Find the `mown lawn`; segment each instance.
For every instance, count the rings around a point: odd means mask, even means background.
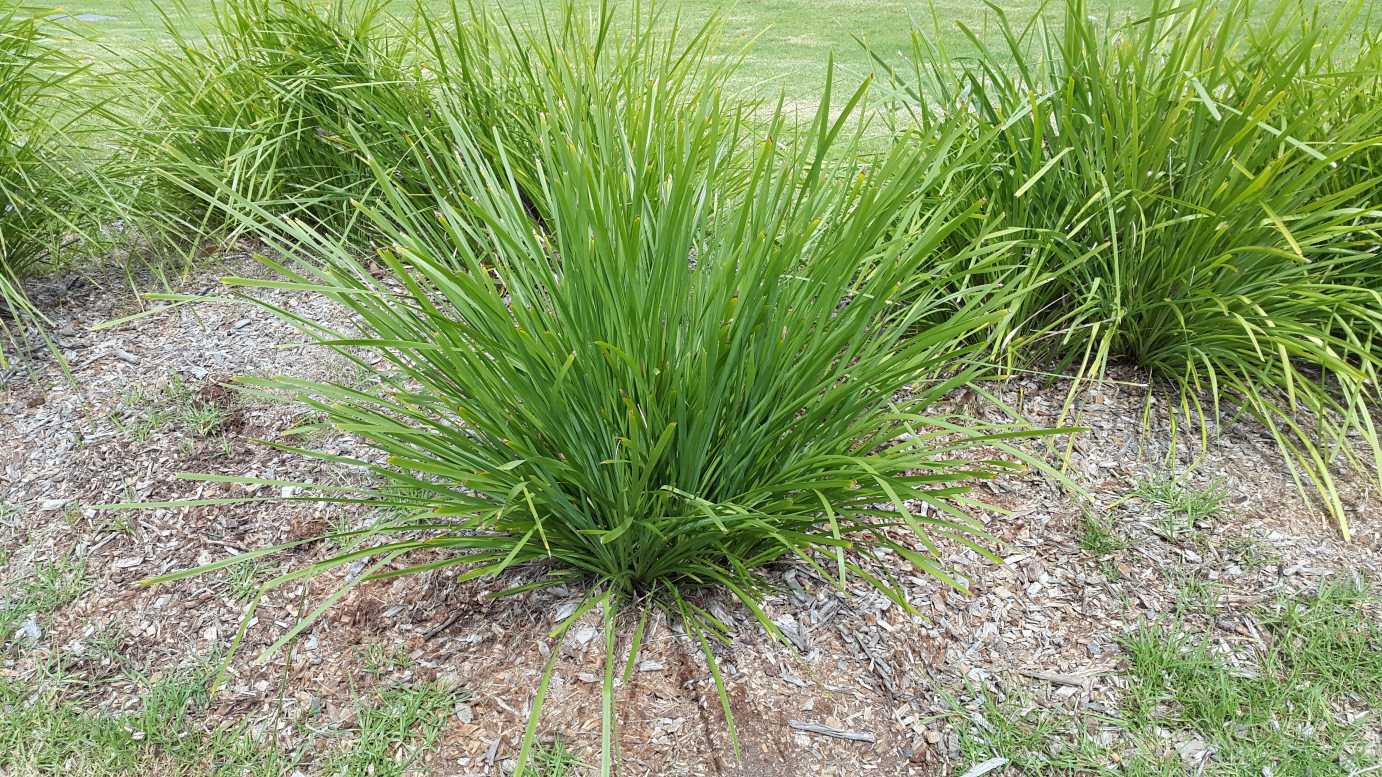
[[[939,29],[942,44],[958,55],[974,49],[958,25],[966,25],[987,43],[999,43],[993,11],[980,3],[963,0],[935,0],[931,3],[851,0],[685,0],[666,4],[666,11],[680,10],[683,25],[697,25],[717,11],[723,14],[726,31],[722,44],[730,54],[737,47],[748,47],[748,61],[738,78],[764,95],[785,94],[788,99],[813,101],[819,95],[828,59],[833,54],[840,70],[851,81],[861,79],[870,70],[870,59],[860,40],[882,55],[894,55],[911,47],[909,30],[914,26]],[[98,57],[114,57],[128,48],[166,40],[159,3],[148,0],[85,0],[60,7],[55,13],[66,14],[73,29],[91,38]],[[160,6],[186,30],[208,23],[215,0],[185,0]],[[1123,18],[1147,10],[1151,0],[1092,0],[1091,5]],[[1005,0],[999,4],[1011,19],[1024,21],[1049,4],[1034,0]],[[504,2],[481,0],[517,18],[537,15],[545,4],[531,0]],[[440,14],[450,14],[450,0],[420,0]],[[399,17],[409,18],[415,6],[411,0],[395,0]],[[1322,0],[1318,5],[1327,13],[1343,5],[1343,0]],[[632,0],[614,0],[616,5],[630,5]],[[1047,17],[1059,16],[1048,8]]]

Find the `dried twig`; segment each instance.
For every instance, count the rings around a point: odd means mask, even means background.
[[[1092,678],[1088,676],[1066,675],[1057,673],[1041,671],[1019,670],[1019,674],[1034,679],[1040,680],[1054,684],[1080,688],[1086,688]]]
[[[793,720],[789,720],[789,727],[797,731],[859,742],[873,743],[877,741],[875,735],[869,732],[849,731],[830,727],[815,723]]]
[[[448,628],[456,623],[462,616],[462,612],[455,612],[440,624],[428,630],[424,635],[424,641],[430,641],[439,635]]]

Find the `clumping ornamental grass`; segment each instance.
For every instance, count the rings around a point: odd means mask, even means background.
[[[119,175],[133,190],[126,200],[130,218],[147,236],[167,238],[175,244],[234,233],[238,225],[210,195],[221,188],[275,212],[330,224],[362,244],[369,237],[351,232],[358,214],[350,201],[368,197],[375,179],[364,158],[367,153],[380,164],[396,166],[411,157],[410,146],[425,133],[433,112],[415,52],[416,36],[386,16],[387,0],[331,0],[325,4],[292,0],[233,0],[215,5],[212,28],[190,35],[178,18],[165,14],[165,33],[174,42],[129,56],[114,81],[120,98],[107,115],[119,132],[127,166]],[[406,170],[395,169],[402,182],[410,179]]]
[[[988,230],[1008,230],[1027,245],[991,271],[957,276],[1022,292],[987,342],[993,354],[1007,365],[1023,368],[1037,361],[1097,378],[1111,361],[1132,362],[1179,391],[1177,415],[1204,431],[1230,409],[1241,409],[1265,426],[1279,446],[1303,495],[1309,482],[1347,537],[1347,512],[1330,469],[1341,461],[1382,477],[1382,450],[1373,420],[1382,355],[1382,275],[1379,270],[1378,150],[1382,141],[1376,42],[1348,37],[1361,6],[1348,5],[1338,21],[1299,13],[1285,0],[1272,6],[1261,28],[1249,25],[1251,2],[1154,3],[1146,15],[1121,25],[1096,21],[1083,0],[1066,0],[1063,23],[1014,28],[994,6],[1007,45],[992,51],[970,32],[977,56],[953,61],[918,33],[910,71],[889,70],[923,135],[962,118],[970,122],[972,143],[984,146],[967,172],[986,208],[960,241]]]
[[[732,632],[703,606],[703,589],[727,590],[773,635],[782,636],[763,609],[766,567],[785,560],[806,564],[840,585],[863,582],[908,608],[898,575],[908,568],[963,588],[940,564],[942,543],[957,543],[992,557],[966,483],[1014,465],[998,453],[1019,429],[975,424],[939,409],[936,400],[973,377],[968,345],[999,317],[1000,294],[957,293],[959,279],[935,274],[935,266],[982,266],[1001,257],[1008,244],[982,241],[937,253],[972,214],[958,182],[947,207],[918,203],[913,191],[943,188],[954,160],[967,153],[955,133],[926,144],[900,144],[867,166],[828,163],[858,151],[863,88],[835,107],[828,94],[808,126],[789,126],[780,107],[766,122],[723,90],[709,30],[680,39],[654,36],[654,18],[629,26],[567,9],[561,17],[513,39],[535,58],[536,163],[528,195],[502,153],[496,164],[487,139],[502,134],[446,100],[439,103],[447,153],[429,155],[429,198],[424,203],[370,156],[380,196],[363,209],[385,246],[364,259],[329,225],[279,216],[228,186],[216,195],[285,259],[262,258],[281,280],[229,279],[236,288],[290,288],[325,296],[349,314],[350,324],[338,330],[268,305],[314,341],[357,365],[373,388],[295,379],[245,380],[253,390],[292,395],[381,454],[379,460],[304,453],[370,474],[358,489],[304,485],[299,499],[363,502],[401,517],[352,534],[366,540],[352,549],[265,582],[261,593],[364,560],[369,562],[268,649],[278,650],[362,582],[449,568],[459,581],[527,570],[502,596],[564,583],[586,592],[580,606],[551,632],[558,639],[576,620],[596,611],[604,624],[601,772],[608,775],[615,756],[614,682],[634,668],[648,614],[658,607],[680,622],[704,653],[737,751],[738,741],[715,650]],[[540,713],[558,650],[552,650],[518,756],[521,772],[533,756]],[[154,581],[228,568],[283,549],[260,549]],[[265,481],[204,475],[191,477],[245,483]]]
[[[1361,182],[1372,189],[1356,196],[1360,203],[1375,206],[1382,201],[1382,129],[1372,124],[1382,86],[1382,33],[1377,28],[1382,19],[1382,10],[1372,3],[1350,2],[1326,19],[1318,5],[1307,10],[1292,3],[1277,3],[1269,6],[1279,18],[1266,25],[1247,29],[1244,71],[1263,70],[1290,75],[1281,79],[1282,93],[1271,125],[1291,133],[1298,122],[1315,129],[1321,142],[1348,149],[1347,161],[1334,168],[1329,185],[1343,190]]]
[[[17,342],[22,334],[46,322],[27,297],[21,282],[41,267],[57,260],[65,239],[75,234],[82,207],[72,157],[74,137],[70,131],[79,114],[63,102],[70,93],[70,83],[79,72],[48,39],[44,22],[17,5],[5,1],[0,4],[0,368],[7,366],[6,345]]]

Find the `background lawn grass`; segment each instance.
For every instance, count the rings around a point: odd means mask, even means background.
[[[769,97],[781,91],[788,99],[814,103],[821,91],[827,62],[832,52],[846,83],[857,81],[870,71],[870,59],[856,38],[885,55],[910,50],[910,28],[932,29],[937,21],[942,44],[955,55],[974,50],[957,24],[966,24],[986,42],[999,43],[993,11],[972,0],[936,0],[929,2],[838,0],[665,0],[661,3],[670,24],[678,10],[684,25],[697,26],[718,9],[723,14],[726,31],[722,39],[728,51],[751,44],[747,62],[737,78],[741,84]],[[72,29],[91,40],[77,45],[94,50],[96,59],[116,57],[131,47],[166,41],[158,4],[152,0],[80,0],[54,9]],[[209,25],[215,0],[182,0],[162,6],[186,30]],[[1123,18],[1145,11],[1151,0],[1091,0],[1090,6]],[[519,19],[539,14],[544,4],[536,0],[481,0]],[[998,4],[1014,23],[1030,19],[1047,4],[1037,0],[1004,0]],[[421,0],[439,14],[449,14],[450,0]],[[411,0],[395,0],[399,17],[411,17],[414,7]],[[1319,7],[1328,14],[1342,6],[1345,0],[1320,0]],[[1058,18],[1056,5],[1045,9],[1047,17]],[[634,0],[612,0],[617,5],[630,5]],[[1382,0],[1372,5],[1382,10]]]

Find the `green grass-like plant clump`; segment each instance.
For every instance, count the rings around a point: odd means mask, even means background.
[[[238,226],[216,203],[215,190],[223,188],[276,212],[347,229],[358,215],[350,200],[367,197],[374,181],[366,156],[384,165],[404,161],[433,112],[415,57],[416,36],[392,23],[383,0],[333,0],[327,4],[282,0],[232,0],[216,7],[212,28],[190,37],[172,16],[165,17],[166,31],[174,45],[149,49],[130,58],[117,79],[122,105],[108,113],[120,129],[129,159],[123,178],[139,190],[128,198],[132,218],[144,232],[183,243],[191,237],[218,237]],[[407,181],[408,170],[393,171]]]
[[[1271,125],[1289,134],[1317,132],[1320,145],[1345,152],[1344,158],[1333,170],[1329,187],[1344,191],[1362,183],[1362,189],[1356,196],[1357,203],[1374,208],[1382,201],[1382,134],[1372,124],[1382,83],[1382,34],[1376,27],[1382,18],[1376,5],[1350,1],[1334,16],[1315,4],[1269,3],[1267,7],[1287,20],[1248,29],[1244,71],[1261,70],[1284,74],[1280,81],[1282,92]],[[1332,31],[1321,40],[1324,24]],[[1292,26],[1302,31],[1293,35]]]
[[[552,632],[555,638],[587,613],[598,611],[605,627],[601,763],[607,773],[613,759],[614,677],[634,665],[649,609],[668,610],[701,646],[737,747],[728,696],[714,656],[732,630],[702,605],[702,588],[726,589],[774,636],[780,632],[762,608],[764,567],[791,558],[842,584],[857,580],[908,606],[894,574],[909,567],[963,589],[939,562],[941,540],[985,552],[983,524],[972,515],[965,482],[1011,465],[995,458],[1015,429],[967,423],[936,408],[937,400],[975,375],[962,359],[1003,302],[998,294],[956,294],[957,279],[934,275],[934,266],[980,266],[1008,248],[1004,242],[975,242],[940,263],[938,250],[971,215],[958,187],[948,207],[914,200],[917,188],[938,188],[964,149],[955,133],[937,143],[901,144],[866,167],[827,161],[856,155],[863,87],[836,109],[828,95],[808,126],[789,127],[781,107],[765,121],[724,91],[703,30],[685,39],[660,37],[650,16],[629,27],[568,9],[560,20],[515,36],[536,61],[537,156],[530,194],[502,156],[496,164],[466,111],[441,101],[448,153],[430,155],[429,199],[422,203],[376,163],[377,205],[364,210],[387,245],[368,261],[358,258],[340,232],[283,217],[227,189],[219,196],[271,245],[308,258],[292,262],[264,259],[284,280],[231,279],[233,285],[295,288],[328,297],[350,314],[351,325],[337,330],[270,308],[370,375],[371,391],[288,378],[248,381],[257,389],[289,392],[384,455],[379,462],[309,454],[368,470],[372,485],[339,492],[306,485],[303,498],[369,501],[403,517],[365,531],[374,542],[266,582],[264,591],[365,558],[370,565],[278,640],[283,645],[362,581],[449,568],[463,581],[527,566],[527,581],[504,593],[574,582],[587,592],[581,605]],[[530,758],[551,664],[536,695],[519,762]],[[269,547],[171,577],[244,563],[277,550]],[[636,624],[626,642],[615,631],[625,610]]]
[[[1118,533],[1108,520],[1088,511],[1079,520],[1077,540],[1080,547],[1096,557],[1105,557],[1127,548],[1128,544],[1127,539]]]
[[[1163,535],[1169,539],[1176,537],[1185,531],[1193,530],[1199,523],[1219,513],[1226,498],[1226,493],[1221,482],[1215,480],[1202,487],[1195,487],[1183,481],[1185,476],[1177,477],[1167,473],[1155,473],[1141,479],[1136,483],[1131,495],[1160,507],[1163,512],[1157,523]]]
[[[56,261],[66,238],[71,236],[81,215],[72,211],[82,208],[75,182],[72,125],[77,115],[63,103],[80,69],[64,58],[48,38],[44,22],[9,2],[0,3],[0,368],[6,367],[6,345],[46,319],[27,298],[21,282],[44,264]]]
[[[1024,291],[989,342],[996,356],[1020,368],[1039,358],[1096,377],[1114,360],[1132,362],[1179,389],[1178,414],[1205,430],[1227,404],[1244,408],[1271,432],[1302,487],[1308,480],[1346,535],[1348,520],[1330,468],[1341,460],[1382,474],[1382,450],[1373,422],[1382,352],[1382,285],[1378,274],[1377,127],[1382,126],[1382,103],[1371,88],[1378,76],[1375,43],[1364,43],[1361,54],[1347,35],[1362,6],[1353,3],[1335,19],[1299,15],[1282,2],[1255,28],[1251,2],[1154,4],[1146,16],[1120,26],[1095,21],[1083,0],[1066,0],[1063,24],[1016,27],[1003,20],[1006,47],[989,51],[972,35],[978,57],[952,62],[918,34],[911,74],[893,72],[922,127],[965,115],[984,150],[970,171],[987,211],[974,230],[1006,229],[1026,238],[1026,250],[978,280]],[[1327,103],[1328,110],[1292,110]]]

